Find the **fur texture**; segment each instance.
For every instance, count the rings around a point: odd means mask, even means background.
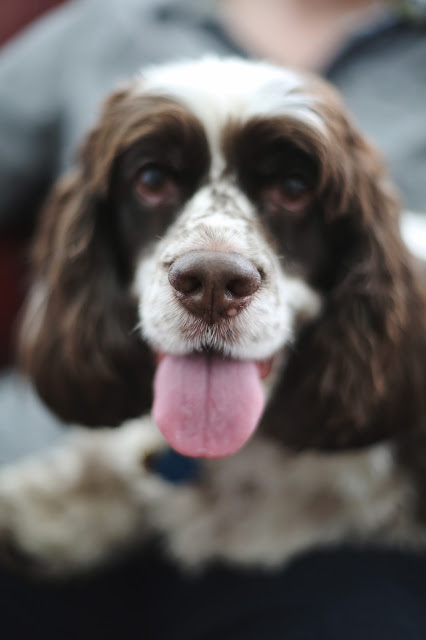
[[[420,544],[425,538],[421,520],[425,421],[426,303],[420,267],[404,245],[399,232],[399,205],[379,156],[352,123],[334,90],[321,80],[263,64],[213,58],[149,69],[108,98],[97,125],[84,142],[76,168],[56,185],[44,212],[33,252],[35,278],[22,329],[21,362],[44,400],[65,420],[92,426],[113,426],[151,412],[152,380],[158,355],[216,354],[226,359],[252,361],[271,370],[264,382],[269,401],[254,438],[235,456],[204,463],[201,479],[185,487],[171,486],[149,468],[152,453],[166,445],[149,417],[111,431],[81,432],[63,450],[2,472],[0,479],[0,536],[39,566],[54,572],[92,565],[116,549],[159,532],[176,558],[192,567],[216,558],[237,562],[275,565],[305,547],[348,539]],[[261,283],[247,296],[233,286],[232,296],[188,309],[187,294],[171,286],[170,270],[183,256],[243,255]],[[74,541],[82,528],[91,533],[77,549]],[[67,507],[57,512],[58,500]]]

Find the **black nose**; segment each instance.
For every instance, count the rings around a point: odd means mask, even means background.
[[[176,260],[169,269],[169,282],[176,291],[179,300],[187,310],[211,323],[216,322],[222,317],[233,317],[250,302],[254,293],[259,289],[261,282],[261,275],[252,262],[239,253],[229,252],[195,250],[187,253]]]

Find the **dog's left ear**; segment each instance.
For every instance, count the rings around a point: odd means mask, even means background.
[[[264,429],[288,445],[298,448],[308,447],[329,449],[364,445],[417,426],[425,415],[426,316],[425,289],[413,259],[404,245],[399,232],[399,207],[381,159],[373,148],[340,111],[330,126],[329,175],[325,177],[324,206],[326,228],[345,248],[343,252],[335,243],[335,253],[341,253],[330,290],[325,293],[325,303],[322,316],[301,335],[293,348],[264,419]]]
[[[75,169],[58,181],[44,209],[34,244],[32,265],[34,281],[23,316],[19,350],[21,368],[29,377],[48,406],[63,420],[88,425],[112,426],[151,410],[152,356],[137,330],[138,318],[137,302],[132,295],[130,270],[126,262],[125,249],[121,251],[115,213],[108,197],[107,189],[110,167],[117,145],[113,118],[120,119],[120,109],[127,107],[122,94],[116,94],[107,102],[101,123],[87,138]]]
[[[32,264],[34,280],[23,315],[18,353],[22,370],[32,381],[43,400],[64,422],[75,422],[89,426],[112,426],[150,410],[151,398],[152,357],[136,329],[138,321],[137,304],[131,294],[128,283],[120,277],[110,231],[100,217],[109,215],[87,187],[80,168],[58,181],[46,205],[34,247]]]

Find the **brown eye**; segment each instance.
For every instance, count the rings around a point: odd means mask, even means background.
[[[278,210],[284,210],[288,212],[297,214],[303,212],[312,199],[312,191],[310,186],[304,178],[297,175],[287,177],[283,180],[275,183],[266,187],[264,191],[264,196],[267,206],[271,207],[273,211]]]
[[[174,177],[168,169],[160,165],[152,164],[147,165],[139,172],[136,183],[136,192],[143,203],[149,206],[156,206],[166,204],[173,204],[178,201],[179,195],[179,189]]]

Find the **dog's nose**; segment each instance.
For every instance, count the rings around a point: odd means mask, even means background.
[[[239,253],[229,252],[194,250],[187,253],[177,259],[170,267],[168,276],[170,283],[177,293],[178,298],[185,308],[193,314],[203,318],[210,323],[216,322],[220,317],[233,317],[249,303],[254,293],[259,289],[261,282],[261,275],[258,270],[249,259]]]

